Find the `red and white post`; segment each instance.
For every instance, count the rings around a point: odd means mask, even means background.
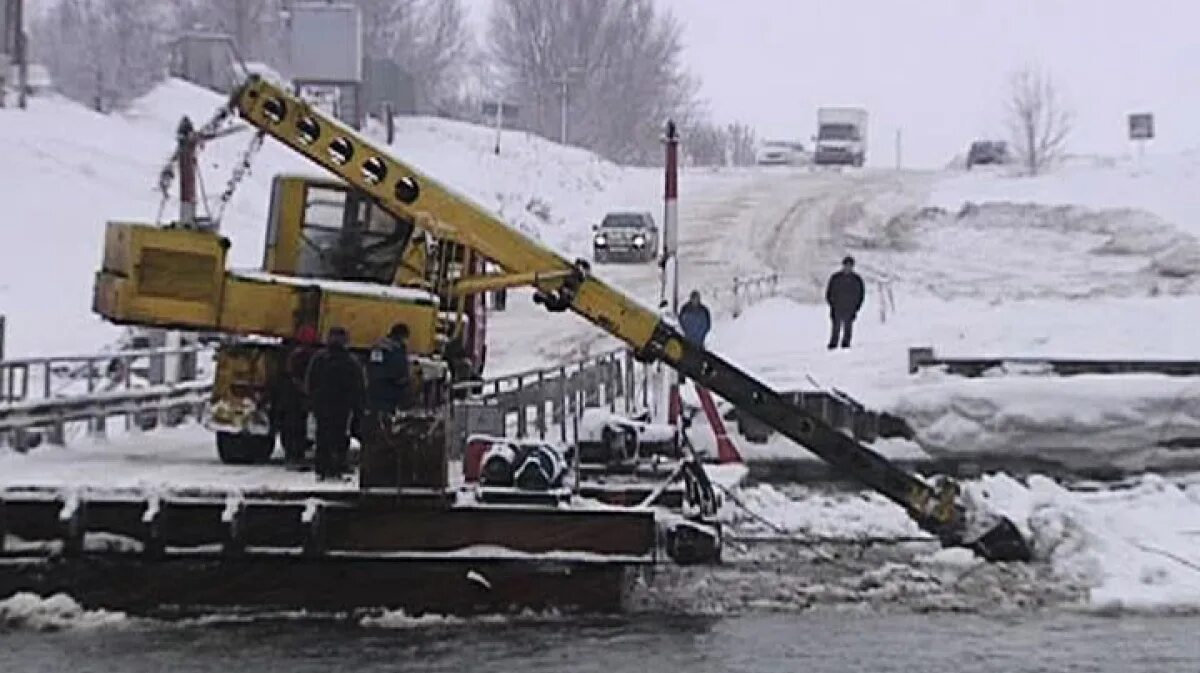
[[[660,302],[660,311],[667,313],[674,319],[678,316],[679,306],[678,267],[678,148],[679,140],[676,126],[673,121],[667,121],[664,138],[665,152],[664,216],[663,221],[663,243],[661,263],[662,279]],[[672,372],[663,372],[666,403],[663,407],[666,411],[666,423],[678,426],[681,412],[679,374]]]

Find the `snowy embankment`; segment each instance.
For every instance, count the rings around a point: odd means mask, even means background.
[[[102,115],[58,97],[33,98],[29,110],[0,109],[0,180],[6,223],[0,230],[0,314],[7,315],[7,357],[96,351],[114,339],[119,332],[91,312],[91,284],[100,259],[106,220],[155,221],[162,198],[155,189],[159,173],[174,148],[176,126],[185,114],[199,126],[211,117],[225,97],[178,80],[168,80],[124,112]],[[657,182],[644,171],[620,168],[589,153],[521,133],[504,133],[501,155],[494,155],[494,132],[484,127],[433,118],[398,118],[394,149],[401,159],[502,216],[529,235],[575,256],[586,251],[590,227],[613,206],[653,208]],[[232,240],[231,266],[250,269],[260,266],[272,177],[282,172],[324,175],[321,169],[269,139],[255,158],[251,172],[239,186],[225,213],[222,232]],[[199,160],[204,191],[214,212],[231,173],[250,141],[249,132],[206,145]],[[167,221],[177,214],[177,192],[173,190],[162,217]]]
[[[917,432],[919,449],[936,457],[1015,456],[1134,469],[1166,466],[1197,455],[1157,447],[1200,437],[1199,380],[1142,375],[1061,378],[1025,371],[1025,375],[969,380],[927,372],[915,377],[907,373],[907,349],[932,345],[939,355],[1000,357],[1195,358],[1194,317],[1200,308],[1200,244],[1191,228],[1200,233],[1200,200],[1154,190],[1163,201],[1153,211],[1147,198],[1130,196],[1137,209],[1122,204],[1119,194],[1134,195],[1158,181],[1176,185],[1200,165],[1190,154],[1134,171],[1124,164],[1070,165],[1061,173],[1031,180],[984,172],[943,176],[926,198],[916,193],[929,185],[913,180],[875,181],[868,189],[832,193],[822,208],[844,213],[830,233],[855,254],[869,279],[868,298],[856,326],[855,348],[826,353],[828,320],[824,306],[776,300],[751,309],[741,320],[717,327],[710,345],[783,389],[838,388],[869,406],[906,416]],[[805,241],[798,221],[784,233],[786,241]],[[906,455],[906,448],[892,443],[883,448],[890,455]],[[775,455],[789,448],[773,442],[765,451]],[[1167,215],[1186,218],[1180,224],[1163,218]],[[1086,199],[1091,189],[1108,190]]]
[[[923,207],[910,186],[882,190],[861,204],[855,194],[840,196],[841,230],[828,232],[853,252],[871,280],[852,350],[827,352],[828,318],[825,306],[776,299],[748,310],[738,321],[718,325],[709,343],[714,349],[784,390],[839,389],[873,408],[905,416],[917,432],[916,443],[893,440],[876,446],[889,456],[1030,461],[1133,472],[1200,465],[1198,451],[1177,446],[1200,435],[1200,379],[1144,375],[1058,377],[1018,367],[983,379],[966,379],[931,370],[909,375],[907,350],[930,345],[942,356],[1174,359],[1196,359],[1195,316],[1200,314],[1200,200],[1187,182],[1200,166],[1197,156],[1152,160],[1139,169],[1122,162],[1073,164],[1056,174],[1032,180],[982,173],[943,177]],[[1200,602],[1200,486],[1188,476],[1176,484],[1148,474],[1128,487],[1072,491],[1036,475],[1023,483],[1002,474],[968,484],[968,490],[1010,516],[1034,542],[1038,558],[1047,561],[1059,586],[1080,588],[1094,609],[1197,610]],[[741,493],[748,507],[784,528],[806,536],[913,535],[912,522],[888,515],[889,503],[875,495],[851,498],[808,492],[796,494],[758,485]],[[747,457],[804,456],[804,450],[777,438],[765,447],[738,441]]]

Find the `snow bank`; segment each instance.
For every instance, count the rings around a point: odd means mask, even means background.
[[[1200,172],[1200,152],[1192,151],[1172,155],[1148,156],[1141,160],[1127,157],[1076,159],[1050,173],[1033,178],[1015,177],[993,172],[962,173],[941,181],[931,193],[930,204],[956,211],[965,202],[1006,201],[1052,205],[1075,205],[1095,209],[1138,209],[1152,213],[1185,232],[1200,235],[1200,193],[1195,188],[1195,181]]]
[[[21,592],[0,601],[0,631],[14,629],[44,631],[54,631],[70,629],[91,629],[125,624],[128,619],[124,613],[101,610],[86,610],[68,595],[59,593],[46,598],[30,593]]]
[[[2,202],[7,224],[0,229],[0,310],[8,318],[7,356],[93,351],[115,338],[117,330],[91,313],[91,284],[100,259],[104,223],[108,220],[154,221],[159,211],[158,174],[174,148],[175,128],[185,113],[199,126],[210,118],[225,97],[178,80],[168,80],[120,114],[102,115],[59,97],[32,98],[29,110],[0,109],[0,144],[8,149],[0,159],[0,184],[7,185]],[[494,133],[486,128],[434,118],[399,118],[394,146],[397,156],[504,217],[530,235],[575,256],[585,252],[591,226],[613,202],[654,211],[658,202],[658,180],[643,179],[652,173],[618,167],[587,152],[516,132],[505,133],[500,156],[493,154]],[[317,166],[268,139],[227,208],[222,230],[232,241],[230,266],[253,269],[260,263],[271,181],[277,172],[323,175]],[[200,159],[201,179],[212,210],[251,138],[247,132],[207,145]],[[163,216],[170,219],[178,210],[174,191]]]
[[[868,407],[904,416],[922,435],[921,447],[896,440],[877,447],[893,458],[917,458],[924,454],[961,458],[966,456],[1033,457],[1093,467],[1165,466],[1181,460],[1200,462],[1200,456],[1183,450],[1161,451],[1153,448],[1166,440],[1200,436],[1200,384],[1193,380],[1149,375],[1052,377],[1028,376],[966,380],[927,371],[918,376],[908,374],[908,348],[932,344],[940,356],[1136,358],[1188,359],[1196,357],[1193,319],[1200,311],[1200,297],[1106,298],[1084,302],[1047,299],[1016,302],[948,301],[927,297],[899,298],[898,310],[881,323],[873,305],[878,296],[870,294],[857,325],[854,348],[827,352],[828,317],[826,308],[776,298],[748,309],[739,320],[717,324],[708,344],[717,352],[781,390],[838,389]],[[805,455],[790,442],[777,437],[766,445],[754,445],[735,437],[739,448],[750,459]],[[707,435],[703,429],[691,432],[695,441],[704,442]]]
[[[1177,611],[1200,611],[1200,547],[1196,543],[1197,523],[1200,519],[1200,493],[1194,488],[1181,487],[1150,473],[1129,488],[1089,492],[1070,491],[1044,477],[1032,476],[1025,485],[1001,474],[967,486],[1011,517],[1033,542],[1035,557],[1050,564],[1061,579],[1088,588],[1088,607],[1098,610]]]
[[[983,298],[994,301],[1060,297],[1077,298],[1191,293],[1197,290],[1195,278],[1200,272],[1200,243],[1192,234],[1182,231],[1148,211],[1125,208],[1097,210],[1079,207],[1007,202],[967,203],[955,209],[928,207],[902,212],[894,217],[865,226],[848,243],[862,249],[856,254],[868,270],[876,270],[904,294],[927,293],[946,299]]]
[[[564,619],[564,614],[555,609],[537,610],[526,608],[516,612],[473,615],[468,617],[430,613],[411,615],[402,610],[386,610],[364,615],[359,620],[359,627],[403,630],[429,628],[458,628],[466,626],[483,625],[542,624],[559,622]]]
[[[1169,457],[1160,445],[1177,440],[1200,438],[1200,378],[1147,375],[1084,375],[1071,377],[1037,376],[971,379],[940,377],[895,391],[895,402],[886,406],[887,410],[905,418],[916,432],[916,440],[923,450],[936,457],[999,456],[1038,459],[1079,466],[1111,465],[1130,470],[1144,469]],[[1189,454],[1194,463],[1200,456],[1194,451]]]

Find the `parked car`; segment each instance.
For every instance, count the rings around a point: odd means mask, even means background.
[[[658,254],[660,237],[653,216],[647,212],[614,212],[606,215],[598,227],[594,227],[593,248],[593,258],[596,263],[602,263],[614,261],[646,262],[655,260]]]
[[[971,144],[967,157],[966,166],[968,170],[975,165],[1004,164],[1009,162],[1007,143],[1000,141],[989,141],[977,140]]]
[[[795,165],[805,163],[807,157],[803,143],[784,141],[766,141],[758,150],[756,154],[756,163],[760,165]]]

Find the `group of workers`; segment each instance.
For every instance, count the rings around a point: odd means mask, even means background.
[[[317,348],[317,331],[309,326],[298,330],[284,366],[280,430],[286,464],[293,469],[303,468],[308,444],[308,420],[310,412],[315,421],[315,447],[314,470],[318,480],[340,479],[349,471],[348,450],[351,435],[362,436],[364,427],[372,428],[397,412],[412,406],[414,395],[410,375],[407,343],[408,331],[407,326],[398,323],[367,352],[365,366],[347,347],[349,335],[344,328],[335,326],[329,330],[324,347]]]

